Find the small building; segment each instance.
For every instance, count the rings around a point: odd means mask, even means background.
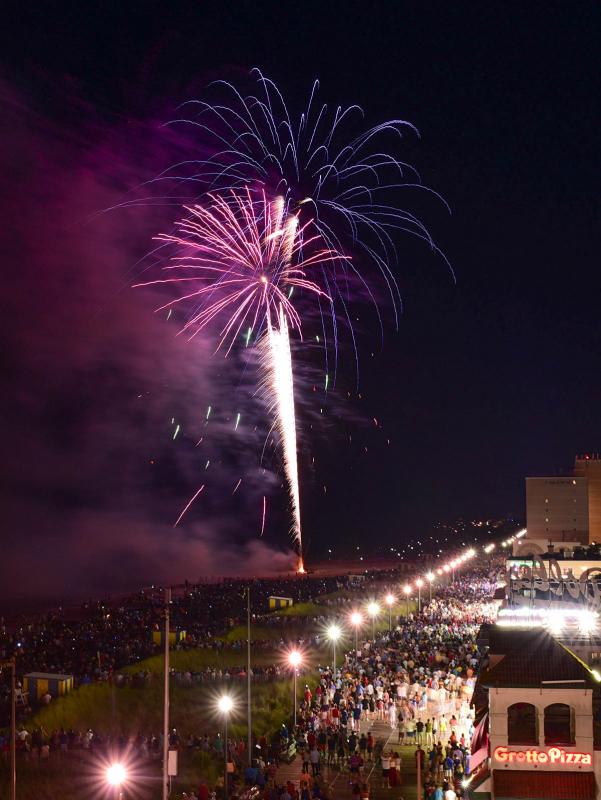
[[[269,610],[276,610],[285,608],[293,606],[293,598],[287,597],[269,596]]]
[[[601,753],[598,749],[599,733],[595,721],[599,705],[599,678],[584,663],[546,631],[541,629],[507,629],[494,625],[481,632],[478,643],[489,646],[488,658],[483,663],[474,695],[480,720],[472,743],[473,763],[480,766],[470,786],[472,796],[482,798],[493,797],[497,800],[514,800],[518,798],[540,798],[544,800],[597,800],[600,796]]]
[[[29,673],[23,676],[23,692],[27,694],[32,701],[39,701],[44,695],[49,694],[54,698],[65,695],[73,689],[73,675],[45,673]]]
[[[186,630],[175,629],[177,630],[171,630],[169,634],[169,640],[170,646],[174,646],[179,643],[184,641],[186,638]],[[164,645],[164,636],[165,632],[162,630],[156,630],[152,632],[152,640],[155,645]]]

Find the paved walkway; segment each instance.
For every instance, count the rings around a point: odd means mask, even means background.
[[[396,745],[398,730],[393,730],[387,723],[377,720],[361,727],[361,733],[371,730],[375,740],[381,742],[386,750],[390,746],[402,756],[402,773],[401,784],[395,790],[382,785],[381,769],[373,763],[366,763],[363,772],[363,782],[370,784],[370,800],[416,800],[417,796],[415,758],[415,747]],[[330,800],[349,800],[352,796],[352,788],[348,771],[341,772],[338,768],[321,765],[320,780],[328,787]],[[281,765],[277,773],[277,782],[281,784],[290,780],[298,787],[302,766],[300,755],[292,763]]]

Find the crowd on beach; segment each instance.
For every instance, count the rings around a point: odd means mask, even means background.
[[[153,641],[152,633],[162,629],[164,613],[163,592],[152,587],[139,593],[112,601],[90,601],[76,608],[55,610],[49,613],[25,616],[11,620],[0,619],[0,660],[16,656],[18,674],[37,672],[73,675],[77,683],[108,679],[116,670],[149,657],[161,650],[161,645]],[[230,579],[208,584],[186,584],[174,590],[170,609],[172,629],[185,631],[185,638],[177,645],[181,648],[209,648],[216,651],[226,646],[217,636],[226,629],[246,622],[246,591],[249,581]],[[321,594],[331,593],[347,585],[344,578],[319,578],[307,577],[302,580],[292,577],[277,579],[257,579],[250,583],[253,615],[261,617],[267,614],[269,596],[283,596],[292,598],[295,604],[310,601]],[[245,665],[244,642],[227,642],[228,648],[241,650],[240,666]],[[260,623],[285,626],[288,620],[266,617]],[[271,640],[262,644],[265,648],[274,646]]]

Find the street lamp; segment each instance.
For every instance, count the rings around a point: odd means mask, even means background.
[[[341,636],[342,632],[339,626],[335,624],[331,624],[327,630],[327,635],[332,643],[333,647],[333,672],[334,678],[336,673],[336,642]]]
[[[300,652],[293,650],[288,654],[288,661],[293,670],[293,709],[294,729],[296,729],[297,721],[297,671],[302,661],[302,656]]]
[[[121,787],[127,778],[127,773],[125,767],[119,763],[114,763],[107,768],[106,773],[106,778],[109,785],[114,787],[115,797],[119,800],[123,797],[121,790]]]
[[[358,651],[358,628],[362,625],[364,620],[362,614],[357,611],[353,611],[350,616],[350,621],[354,628],[355,634],[355,656]]]
[[[421,614],[421,588],[423,587],[424,583],[423,579],[419,578],[418,577],[415,582],[418,589],[418,614]]]
[[[225,731],[224,742],[224,798],[228,798],[228,716],[233,708],[233,701],[231,697],[227,695],[222,695],[219,699],[217,703],[218,710],[223,714]]]
[[[389,632],[392,627],[391,621],[392,623],[392,607],[395,602],[396,598],[390,593],[386,595],[385,601],[388,606],[389,610]]]
[[[368,614],[372,619],[372,640],[375,640],[375,618],[379,615],[380,611],[380,607],[378,603],[374,602],[370,602],[367,607]]]
[[[406,585],[403,587],[403,591],[406,597],[406,616],[408,620],[409,614],[409,598],[411,594],[411,587],[410,585]]]
[[[427,579],[429,584],[429,598],[430,604],[432,601],[432,584],[435,580],[435,576],[433,572],[429,572],[426,576]]]

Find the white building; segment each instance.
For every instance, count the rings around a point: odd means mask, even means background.
[[[599,679],[577,657],[545,631],[538,629],[509,629],[492,626],[489,631],[489,661],[481,670],[475,695],[476,704],[481,703],[479,741],[483,750],[473,753],[474,763],[482,763],[470,786],[470,796],[500,800],[520,800],[524,798],[540,798],[544,800],[598,800],[601,796],[601,749],[596,750],[595,743],[601,748],[601,737],[594,724],[600,689]],[[487,738],[480,733],[487,722],[488,730],[488,760],[481,758]],[[488,694],[488,720],[483,713],[483,697]]]

